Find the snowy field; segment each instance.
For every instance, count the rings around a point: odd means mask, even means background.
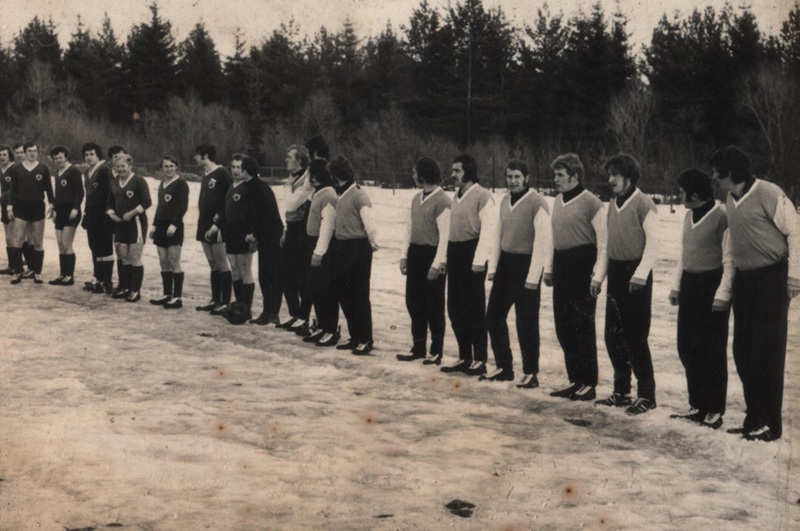
[[[182,255],[186,279],[184,310],[168,311],[146,303],[161,292],[156,247],[146,245],[143,301],[135,305],[80,291],[92,268],[84,231],[80,228],[76,241],[78,283],[72,287],[0,283],[3,330],[0,339],[0,530],[126,529],[159,530],[235,529],[600,529],[800,529],[800,488],[795,441],[800,441],[800,312],[797,300],[791,307],[784,405],[784,438],[774,443],[749,443],[723,431],[743,422],[742,390],[731,358],[727,413],[723,429],[715,431],[667,417],[687,407],[684,373],[675,349],[676,310],[666,300],[677,255],[683,210],[660,206],[651,335],[659,408],[635,419],[622,411],[548,397],[548,392],[565,384],[564,360],[553,329],[551,290],[543,288],[540,389],[530,390],[443,374],[437,368],[395,361],[395,354],[409,350],[410,334],[398,264],[403,221],[413,192],[369,188],[379,222],[379,249],[373,261],[372,295],[376,348],[371,358],[307,346],[291,333],[254,325],[235,326],[193,309],[208,299],[208,269],[200,245],[188,237]],[[600,395],[611,393],[612,369],[602,342],[604,304],[598,304]],[[57,277],[57,253],[52,224],[47,223],[44,279]],[[476,504],[471,519],[452,515],[444,506],[455,498]],[[195,233],[197,184],[193,182],[186,235]],[[448,329],[445,364],[455,357],[455,340]],[[512,334],[517,374],[521,374],[518,350]]]

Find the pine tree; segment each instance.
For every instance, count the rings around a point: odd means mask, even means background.
[[[197,95],[204,104],[222,101],[224,94],[224,79],[221,62],[214,42],[202,24],[198,22],[185,41],[179,47],[181,57],[178,63],[178,78],[182,93],[186,95],[191,92]]]

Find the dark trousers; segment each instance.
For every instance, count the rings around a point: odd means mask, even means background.
[[[337,298],[347,323],[350,338],[357,343],[365,343],[373,340],[372,331],[372,321],[370,297],[370,286],[372,259],[373,251],[367,238],[345,240],[335,240],[335,279]]]
[[[531,255],[520,255],[501,252],[489,298],[486,321],[497,368],[513,370],[513,363],[507,319],[511,307],[515,306],[517,333],[521,352],[523,373],[536,375],[539,370],[539,351],[540,347],[539,324],[540,289],[525,289],[525,284],[531,261]]]
[[[307,320],[310,314],[311,302],[308,296],[308,273],[310,266],[310,254],[306,256],[308,248],[304,221],[286,222],[286,235],[281,254],[281,281],[283,294],[286,301],[288,310],[291,316],[296,316]]]
[[[272,315],[277,315],[280,310],[281,302],[281,271],[280,264],[281,248],[276,244],[258,245],[258,279],[263,301],[263,312]]]
[[[596,259],[597,250],[595,245],[586,245],[575,248],[554,252],[552,277],[553,281],[553,300],[555,331],[559,342],[564,352],[565,362],[568,378],[571,383],[593,386],[597,385],[598,370],[595,321],[596,307],[596,299],[590,295],[591,276]]]
[[[629,292],[629,282],[640,260],[628,261],[609,260],[608,271],[608,293],[606,309],[605,340],[610,359],[614,368],[614,392],[627,395],[631,390],[631,370],[638,380],[638,397],[648,399],[655,402],[655,385],[651,354],[648,342],[651,319],[652,287],[652,274],[649,275],[645,286],[633,292]]]
[[[478,239],[461,242],[449,242],[447,253],[447,308],[453,330],[458,344],[459,358],[468,362],[475,361],[487,362],[487,334],[485,318],[486,299],[485,290],[486,270],[476,273],[471,270]]]
[[[436,254],[437,247],[411,244],[408,249],[406,283],[406,305],[411,321],[411,328],[413,345],[412,352],[426,354],[427,332],[430,327],[431,339],[430,354],[442,354],[445,328],[445,319],[444,310],[446,275],[441,275],[435,280],[428,280],[427,276]]]
[[[727,383],[727,350],[729,311],[712,312],[714,296],[722,278],[723,268],[718,269],[694,274],[683,270],[680,287],[680,301],[678,313],[677,344],[680,359],[685,369],[690,406],[704,412],[725,414]]]
[[[309,268],[309,291],[320,329],[327,333],[336,333],[339,316],[339,304],[337,299],[334,278],[335,272],[334,267],[335,257],[334,245],[332,242],[321,261],[321,266]],[[308,242],[313,254],[318,238],[312,236]]]
[[[733,346],[733,356],[742,385],[747,409],[744,426],[748,432],[768,425],[775,437],[780,437],[782,433],[781,413],[783,394],[789,300],[786,290],[788,264],[785,260],[769,266],[751,271],[737,271],[734,281],[733,302],[734,323]]]

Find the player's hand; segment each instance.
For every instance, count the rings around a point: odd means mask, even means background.
[[[257,243],[258,240],[255,238],[253,234],[248,234],[247,236],[246,234],[245,240],[247,243],[252,244]]]
[[[552,273],[545,273],[543,277],[543,282],[547,287],[551,287],[553,286]]]
[[[679,304],[679,292],[674,290],[672,290],[669,294],[668,299],[669,297],[669,301],[672,306],[678,306]]]
[[[54,217],[55,213],[52,205],[48,205],[47,208],[46,215],[47,219],[55,219]]]
[[[480,273],[485,272],[486,268],[485,264],[481,265],[477,265],[473,264],[472,267],[472,272],[475,273]]]
[[[283,247],[285,242],[286,236],[286,231],[284,231],[281,236],[279,244],[282,249]]]
[[[311,266],[314,267],[320,267],[322,262],[323,256],[321,256],[316,254],[312,254],[311,261]]]
[[[137,213],[134,209],[130,211],[125,213],[122,217],[122,221],[126,221],[125,222],[129,221],[134,218],[137,214]]]
[[[430,281],[436,280],[443,272],[440,268],[435,267],[431,267],[428,272],[427,279]]]
[[[487,278],[489,281],[493,281],[495,277],[495,273],[488,273]]]
[[[170,224],[167,229],[165,234],[169,237],[170,237],[174,236],[177,231],[177,227],[174,225]]]
[[[594,299],[598,298],[602,290],[602,285],[601,283],[594,280],[592,280],[590,286],[590,294]]]
[[[640,282],[639,280],[634,278],[629,283],[629,293],[634,293],[640,290],[645,287],[645,284]]]
[[[122,221],[122,220],[119,216],[118,217],[114,211],[108,211],[107,214],[111,220],[112,219],[114,222],[118,223]]]
[[[155,238],[155,231],[154,229],[150,231],[149,235],[150,239],[154,240]]]
[[[380,246],[376,243],[378,242],[370,242],[373,253],[374,252],[378,251],[380,248]]]
[[[11,206],[8,206],[7,209],[7,215],[11,223],[12,222],[13,222],[15,218],[14,215],[13,210]]]
[[[79,214],[79,210],[77,209],[72,209],[70,213],[70,215],[69,219],[72,221],[73,221],[77,218]]]
[[[525,289],[532,290],[537,290],[539,289],[539,285],[534,283],[526,282],[524,286]]]
[[[216,225],[212,225],[209,229],[205,234],[204,236],[206,240],[210,242],[212,239],[217,233],[219,229]]]
[[[715,299],[712,305],[712,312],[723,312],[728,310],[731,306],[731,301],[726,301]]]
[[[790,300],[800,295],[800,288],[791,287],[787,287],[787,294]]]
[[[407,259],[404,258],[400,260],[399,268],[402,275],[406,275],[407,273]]]

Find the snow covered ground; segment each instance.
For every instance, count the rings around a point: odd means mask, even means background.
[[[656,266],[651,341],[656,374],[658,409],[630,419],[622,411],[548,397],[549,391],[565,383],[563,357],[554,335],[550,289],[542,297],[541,389],[529,390],[446,375],[431,367],[394,361],[396,353],[408,351],[410,333],[398,265],[403,221],[413,192],[369,188],[379,221],[381,249],[374,256],[372,288],[376,349],[370,358],[308,346],[287,332],[253,325],[235,326],[193,309],[208,298],[208,269],[199,244],[187,237],[183,255],[186,308],[169,312],[145,302],[161,292],[155,246],[146,245],[143,301],[134,305],[82,292],[79,285],[90,276],[90,258],[83,229],[76,239],[78,285],[68,287],[0,284],[3,330],[0,339],[0,530],[120,527],[124,529],[444,529],[800,529],[800,490],[794,441],[800,440],[800,346],[798,302],[791,309],[784,406],[784,438],[775,443],[747,443],[737,437],[668,418],[670,413],[686,408],[685,378],[675,348],[676,309],[667,302],[683,210],[659,206],[658,262]],[[726,428],[740,425],[744,415],[741,386],[731,359]],[[57,276],[57,253],[51,224],[46,230],[45,280]],[[610,393],[612,370],[599,333],[600,396]],[[443,506],[455,498],[476,504],[472,518],[456,517]],[[446,357],[455,356],[455,340],[450,333],[445,340]],[[187,214],[187,235],[194,235],[195,207]],[[605,304],[598,304],[598,331],[602,331]],[[196,204],[197,184],[192,184],[192,205]]]

